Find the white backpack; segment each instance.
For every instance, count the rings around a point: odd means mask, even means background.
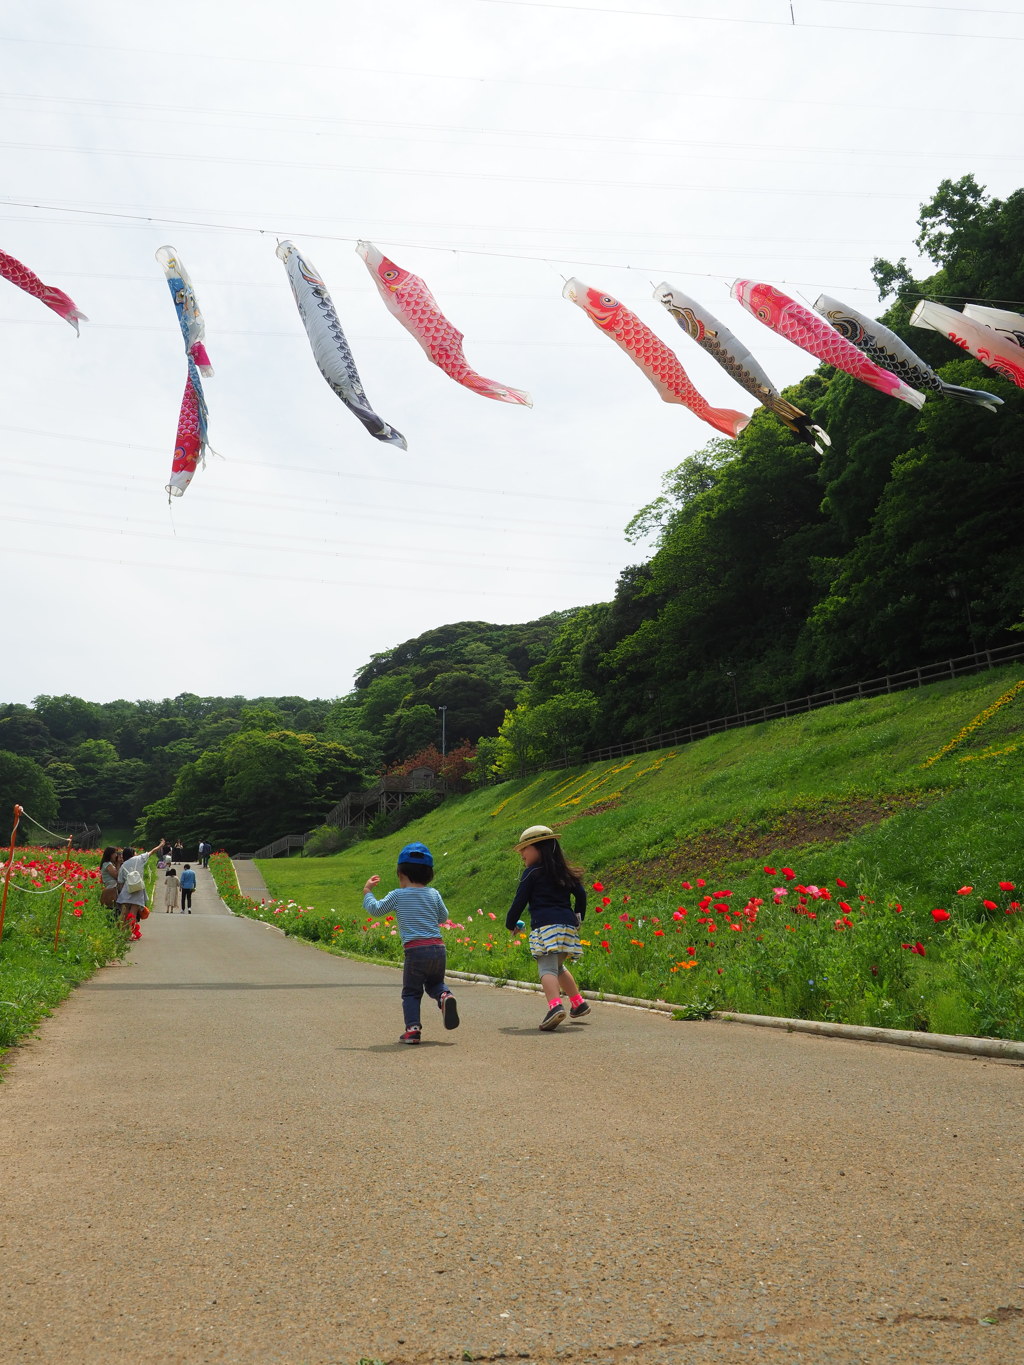
[[[144,891],[145,885],[143,874],[138,868],[133,868],[126,873],[125,882],[125,888],[129,893],[134,894]]]

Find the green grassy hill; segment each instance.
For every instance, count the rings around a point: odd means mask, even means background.
[[[972,677],[724,733],[683,748],[538,775],[454,799],[386,840],[367,841],[331,858],[264,861],[259,865],[273,894],[299,905],[276,922],[349,948],[362,923],[361,886],[374,871],[390,886],[396,853],[407,840],[424,840],[436,853],[436,883],[457,922],[477,921],[476,935],[449,939],[453,964],[486,971],[485,957],[499,975],[530,976],[530,961],[511,957],[502,922],[521,867],[512,847],[522,827],[539,822],[555,827],[565,849],[615,906],[596,906],[603,963],[589,952],[580,975],[601,988],[771,1012],[799,1012],[878,1023],[905,1022],[962,1033],[978,1028],[1020,1037],[1024,1007],[1022,958],[1015,969],[1003,964],[1011,994],[996,1008],[976,999],[966,966],[926,1019],[908,1003],[910,966],[935,976],[939,963],[961,962],[972,933],[974,963],[990,951],[1021,953],[1024,937],[1005,881],[1020,885],[1024,871],[1024,667],[1010,666]],[[868,979],[830,988],[823,1002],[785,980],[801,967],[793,962],[765,974],[766,944],[788,932],[803,944],[813,926],[816,958],[854,942],[873,946],[882,909],[890,916],[887,932],[866,954],[886,961],[860,963]],[[756,904],[733,935],[709,927],[701,900],[709,887],[729,892],[719,905]],[[741,935],[753,957],[741,973],[721,968],[727,942],[738,959]],[[699,971],[649,951],[683,947],[694,947]],[[640,921],[648,926],[651,942],[631,933],[610,979],[618,941]],[[388,956],[398,947],[371,933],[357,942]],[[833,927],[840,901],[850,907],[851,924]],[[797,889],[828,887],[832,904]],[[938,906],[951,912],[948,926],[931,917]],[[875,992],[876,1004],[856,1005]]]

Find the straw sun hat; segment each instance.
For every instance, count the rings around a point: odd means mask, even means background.
[[[557,837],[551,828],[541,825],[535,825],[524,830],[514,848],[518,852],[531,845],[547,840],[553,840]]]

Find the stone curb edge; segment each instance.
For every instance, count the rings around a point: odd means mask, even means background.
[[[722,1022],[731,1022],[848,1040],[903,1046],[960,1055],[991,1058],[1024,1063],[1024,1041],[938,1034],[781,1017],[754,1015],[725,1011],[714,1011],[710,1017]],[[584,997],[592,1001],[632,1007],[671,1016],[680,1006],[671,1003],[583,990]],[[446,976],[459,980],[502,988],[540,992],[540,984],[448,969]],[[398,970],[397,964],[346,953],[334,954]]]
[[[989,1038],[938,1034],[781,1017],[753,1015],[716,1010],[710,1017],[723,1022],[732,1022],[849,1040],[913,1047],[963,1055],[987,1057],[1024,1063],[1024,1042]],[[681,1006],[664,1002],[584,990],[584,997],[594,1001],[623,1005],[671,1015]],[[539,983],[523,982],[458,971],[447,971],[446,976],[462,980],[531,991],[541,991]]]

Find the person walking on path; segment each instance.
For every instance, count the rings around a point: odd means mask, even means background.
[[[200,842],[198,850],[201,867],[208,868],[209,864],[209,860],[212,853],[212,845],[205,839]]]
[[[184,847],[179,839],[175,839],[172,850],[171,859],[173,863],[180,863],[185,861],[185,851]]]
[[[578,1019],[591,1012],[565,962],[583,956],[578,928],[586,912],[586,892],[581,880],[581,870],[568,863],[552,830],[548,827],[537,825],[524,830],[514,848],[522,857],[524,869],[506,920],[506,928],[513,933],[523,911],[529,907],[530,920],[529,951],[537,962],[541,983],[549,1007],[538,1028],[544,1031],[555,1030],[567,1017],[562,995],[569,1000],[571,1018]]]
[[[164,880],[164,899],[165,913],[171,913],[179,907],[179,885],[176,871],[172,865],[166,869]]]
[[[438,1004],[445,1029],[456,1029],[460,1022],[455,998],[445,985],[446,949],[438,929],[451,918],[442,898],[429,884],[433,877],[433,857],[428,847],[420,842],[405,845],[398,856],[397,871],[399,886],[378,902],[372,893],[381,880],[378,875],[371,876],[364,886],[364,909],[375,915],[394,915],[404,948],[403,984],[401,993],[405,1030],[398,1041],[408,1044],[419,1044],[421,1040],[421,1001],[425,990]]]
[[[190,864],[186,863],[180,877],[179,882],[181,897],[181,913],[192,913],[191,904],[193,892],[196,886],[196,874]]]
[[[144,868],[149,857],[158,852],[163,840],[147,852],[136,854],[134,848],[126,847],[123,851],[123,860],[118,873],[117,883],[118,889],[116,902],[118,910],[134,939],[141,937],[138,921],[145,916],[140,913],[146,909],[146,891],[144,877]]]
[[[101,891],[100,899],[102,904],[109,909],[115,909],[117,900],[118,884],[118,875],[122,860],[121,850],[113,846],[108,846],[102,851],[100,869]]]

